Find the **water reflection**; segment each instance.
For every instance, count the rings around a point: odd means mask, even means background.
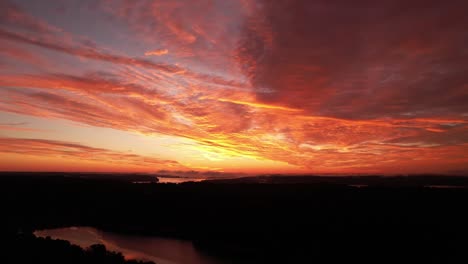
[[[56,239],[68,240],[70,243],[78,245],[84,248],[96,243],[104,244],[108,250],[121,252],[127,259],[137,259],[153,261],[158,264],[223,264],[227,263],[218,259],[205,255],[194,248],[192,242],[183,240],[149,237],[122,235],[106,232],[90,227],[71,227],[67,228],[52,229],[36,231],[34,234],[40,237],[50,237]]]

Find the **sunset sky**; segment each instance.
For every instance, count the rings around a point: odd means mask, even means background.
[[[199,172],[254,173],[468,173],[468,1],[413,0],[350,1],[316,0],[75,0],[0,0],[0,171],[77,171],[122,172],[195,171]]]

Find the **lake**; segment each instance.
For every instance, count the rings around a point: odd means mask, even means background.
[[[204,254],[196,249],[190,241],[184,240],[154,237],[147,237],[127,235],[123,235],[109,232],[105,232],[91,227],[70,227],[66,228],[60,228],[35,231],[34,234],[39,237],[45,237],[49,236],[54,239],[61,239],[84,248],[88,247],[93,244],[104,244],[108,250],[120,252],[128,259],[135,259],[152,261],[158,264],[226,264],[227,262]]]

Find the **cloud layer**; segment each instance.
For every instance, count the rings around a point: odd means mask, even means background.
[[[163,167],[169,169],[183,169],[185,168],[175,161],[142,156],[130,153],[124,153],[86,146],[79,144],[67,142],[41,139],[4,138],[0,138],[0,154],[18,154],[23,155],[27,158],[29,156],[35,156],[47,159],[51,159],[58,158],[76,163],[74,170],[80,170],[79,166],[86,162],[93,162],[99,164],[103,164],[109,167],[116,166],[127,166],[134,169],[149,168],[159,168]],[[17,166],[16,170],[30,170],[23,166]],[[95,165],[98,169],[100,165]]]
[[[265,18],[260,21],[247,22],[240,43],[240,61],[245,67],[245,71],[253,84],[258,100],[265,102],[282,104],[303,109],[314,115],[323,115],[353,119],[367,119],[389,117],[463,116],[468,112],[467,71],[468,55],[466,47],[468,40],[467,29],[468,19],[462,12],[467,6],[466,1],[452,1],[445,3],[438,1],[380,1],[376,3],[369,1],[348,2],[340,1],[320,1],[293,0],[289,1],[261,1],[255,16]]]
[[[58,8],[44,10],[35,6],[2,1],[0,25],[0,111],[51,119],[57,119],[151,136],[168,135],[192,141],[194,145],[177,144],[182,154],[189,147],[216,159],[240,158],[289,164],[291,172],[344,172],[393,173],[444,172],[467,170],[468,158],[468,34],[465,1],[436,1],[382,1],[377,4],[370,1],[267,1],[261,0],[217,1],[113,1],[84,1],[59,7],[53,0],[47,5]],[[3,138],[4,152],[14,144],[22,143],[26,155],[52,155],[46,148],[65,147],[58,142]],[[76,147],[68,157],[78,159],[87,153],[100,153],[99,160],[123,159],[129,164],[144,166],[141,156],[123,156],[92,147]],[[93,27],[73,15],[84,14],[96,22]],[[57,20],[48,19],[47,10],[56,10]],[[153,167],[169,165],[149,159],[148,163]],[[1,125],[1,131],[15,131],[14,126]],[[239,163],[238,171],[249,172],[245,164]],[[28,145],[45,146],[32,150],[24,147]],[[80,28],[70,21],[81,21]],[[191,163],[196,168],[198,156]]]

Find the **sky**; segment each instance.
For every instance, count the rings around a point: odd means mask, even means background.
[[[0,0],[0,171],[189,172],[261,174],[265,173],[366,174],[468,173],[468,21],[466,1],[338,0],[138,0],[41,0]]]

